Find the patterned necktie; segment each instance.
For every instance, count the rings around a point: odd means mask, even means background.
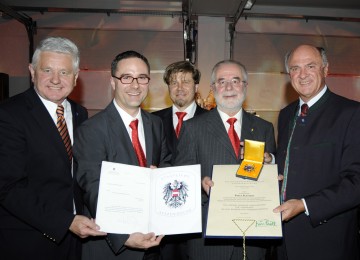
[[[129,125],[132,130],[132,142],[138,161],[140,166],[142,167],[146,167],[146,160],[145,155],[141,146],[138,136],[138,119],[137,119],[133,121]]]
[[[301,107],[301,111],[300,116],[304,117],[307,116],[308,110],[309,108],[307,104],[305,102]]]
[[[229,137],[236,155],[237,158],[239,158],[240,140],[235,130],[234,125],[234,123],[238,120],[235,118],[229,118],[227,121],[230,125],[228,132]]]
[[[178,118],[178,123],[175,130],[177,138],[178,136],[179,138],[179,134],[182,126],[183,120],[183,119],[186,115],[188,113],[184,112],[176,112],[176,114]]]
[[[71,140],[69,134],[64,116],[64,108],[62,105],[58,105],[56,112],[57,114],[57,127],[61,137],[63,141],[70,161],[72,161],[72,149]]]

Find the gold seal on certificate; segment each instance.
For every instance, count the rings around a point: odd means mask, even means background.
[[[264,153],[265,143],[259,141],[245,140],[244,151],[244,159],[241,164],[236,173],[236,176],[239,177],[253,180],[257,180],[261,171],[263,164]]]

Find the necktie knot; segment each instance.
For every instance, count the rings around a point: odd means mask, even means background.
[[[138,124],[138,119],[133,120],[130,124],[130,128],[132,129],[132,131],[136,130],[137,132]]]
[[[184,116],[185,117],[187,113],[185,112],[176,112],[176,114],[179,120],[183,120]]]
[[[175,114],[177,115],[178,119],[178,123],[175,130],[177,138],[178,137],[179,137],[180,132],[182,125],[184,117],[188,114],[185,112],[176,112]]]
[[[63,116],[64,116],[64,109],[63,105],[58,105],[57,108],[56,112],[58,117]]]
[[[132,142],[134,150],[140,166],[142,167],[146,167],[146,158],[142,148],[141,145],[138,135],[138,124],[139,120],[138,119],[134,119],[136,120],[131,121],[130,125],[129,125],[132,130],[132,134],[131,132],[132,138]]]
[[[237,158],[239,158],[240,142],[240,140],[235,130],[234,125],[237,120],[236,118],[229,118],[227,121],[230,125],[228,132],[228,135],[232,145]]]
[[[230,126],[234,126],[234,125],[237,120],[236,118],[229,118],[227,121],[228,124],[229,122]]]
[[[301,111],[300,116],[307,116],[308,110],[309,108],[307,104],[305,102],[301,107]]]

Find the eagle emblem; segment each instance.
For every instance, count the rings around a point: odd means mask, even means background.
[[[171,183],[167,183],[164,187],[163,191],[165,204],[172,208],[177,208],[181,206],[186,203],[186,199],[188,196],[187,191],[188,193],[188,187],[186,183],[182,181],[175,180]]]

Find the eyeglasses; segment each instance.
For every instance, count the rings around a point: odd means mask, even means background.
[[[216,82],[215,83],[216,86],[222,88],[226,87],[229,84],[231,84],[232,87],[236,87],[245,86],[247,85],[247,82],[245,81],[243,81],[238,78],[234,78],[230,80],[221,79]]]
[[[120,80],[121,83],[126,84],[131,84],[136,78],[137,83],[141,85],[145,85],[149,83],[150,79],[149,77],[144,75],[137,77],[133,77],[128,75],[124,75],[120,77],[114,76],[115,75],[111,76],[119,80]]]

